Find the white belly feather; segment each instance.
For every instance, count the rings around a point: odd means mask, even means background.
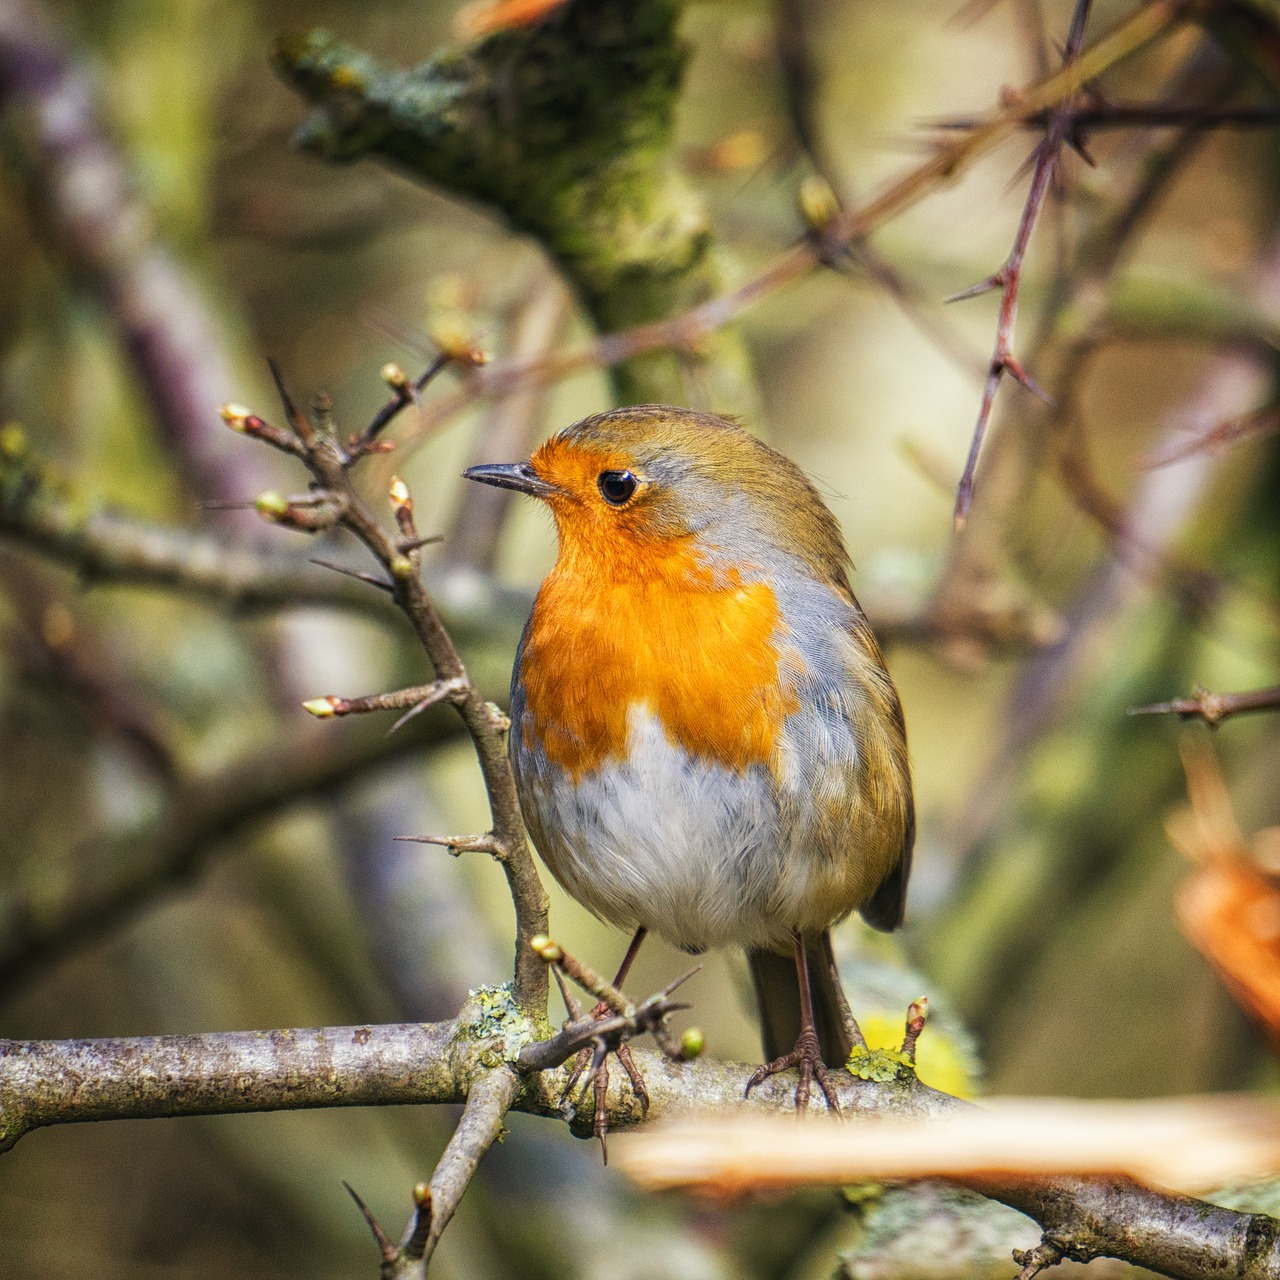
[[[615,759],[568,787],[557,766],[537,766],[526,752],[515,752],[521,787],[542,857],[569,893],[597,915],[625,929],[644,926],[689,951],[725,945],[786,949],[792,928],[819,929],[846,915],[866,894],[860,886],[850,885],[849,865],[786,846],[803,833],[783,830],[774,779],[763,765],[739,772],[692,757],[669,741],[658,719],[638,703],[629,710],[626,762]]]

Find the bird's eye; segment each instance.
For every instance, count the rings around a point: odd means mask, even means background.
[[[603,498],[610,504],[616,506],[623,506],[632,498],[638,486],[638,480],[629,470],[612,470],[603,472],[598,476],[598,487]]]

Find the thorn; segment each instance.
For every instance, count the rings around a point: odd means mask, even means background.
[[[1011,356],[1005,356],[1002,361],[1003,368],[1023,387],[1035,395],[1050,407],[1054,407],[1054,400],[1031,376],[1017,359]]]
[[[389,737],[422,712],[443,700],[441,697],[428,697],[421,700],[402,714],[389,728],[386,735]]]
[[[393,592],[394,588],[392,584],[374,575],[320,559],[311,559],[310,563],[318,566],[355,579],[389,592]]]
[[[988,277],[944,299],[944,303],[948,304],[973,298],[1004,287],[1006,282],[1005,275],[1003,269]]]
[[[373,1234],[385,1261],[390,1262],[396,1257],[398,1249],[361,1197],[349,1183],[343,1180],[342,1184],[355,1203]]]
[[[403,541],[397,544],[397,548],[401,553],[406,554],[426,546],[440,543],[444,541],[444,534],[434,534]]]
[[[285,383],[279,365],[270,356],[267,361],[277,392],[285,412],[287,420],[300,440],[308,444],[314,435],[310,421],[302,414]]]
[[[698,964],[656,993],[659,998],[665,997],[669,995],[699,973],[703,965]]]
[[[492,833],[478,835],[465,835],[445,837],[433,836],[397,836],[393,838],[398,841],[433,845],[446,848],[454,855],[464,852],[484,852],[490,854],[500,861],[507,857],[507,851]]]
[[[582,1006],[570,992],[558,967],[552,966],[551,971],[559,989],[568,1016],[571,1021],[578,1021],[582,1016]]]

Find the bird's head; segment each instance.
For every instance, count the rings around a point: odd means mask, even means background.
[[[525,493],[545,501],[555,516],[563,554],[615,565],[693,552],[709,560],[767,568],[798,563],[822,581],[844,583],[847,557],[837,524],[813,486],[795,465],[735,423],[717,416],[672,406],[643,404],[585,418],[547,440],[527,462],[475,466],[463,473],[467,478]]]

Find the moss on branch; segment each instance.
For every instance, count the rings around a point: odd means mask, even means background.
[[[577,0],[530,29],[500,32],[474,43],[446,49],[411,71],[393,69],[322,31],[283,39],[276,44],[275,63],[287,82],[318,107],[299,132],[300,146],[335,162],[378,156],[422,180],[496,209],[514,228],[534,236],[558,262],[599,328],[608,331],[667,317],[716,295],[725,285],[704,206],[670,159],[674,116],[688,51],[677,30],[682,5],[673,0]],[[751,383],[741,345],[731,333],[718,331],[693,351],[647,355],[616,371],[619,394],[631,399],[688,399],[680,364],[694,361],[714,408],[739,412],[751,407]]]

